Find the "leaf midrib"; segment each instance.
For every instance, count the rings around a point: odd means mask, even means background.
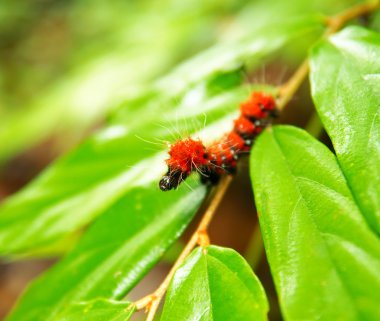
[[[344,279],[337,268],[336,263],[333,259],[330,251],[324,237],[322,233],[319,229],[317,224],[316,224],[312,215],[310,215],[310,209],[306,201],[303,196],[295,179],[296,175],[294,174],[290,165],[281,146],[280,142],[279,142],[276,137],[275,131],[276,130],[272,131],[274,140],[275,143],[282,156],[283,160],[290,175],[294,185],[308,212],[311,219],[311,221],[318,232],[321,236],[324,241],[323,243],[330,258],[330,261],[335,268],[334,271],[338,277],[342,286],[347,290],[347,286],[344,281]],[[357,316],[361,314],[360,309],[359,311],[357,307],[356,300],[352,296],[350,291],[346,292],[347,296],[355,307],[355,312]],[[297,206],[298,204],[300,202],[297,202]]]
[[[181,207],[181,203],[186,203],[188,198],[192,197],[192,193],[188,196],[181,200],[181,202],[175,204],[167,210],[167,213],[174,213],[174,215],[161,216],[157,216],[156,219],[132,237],[127,239],[116,252],[106,259],[105,259],[103,264],[99,265],[78,284],[70,289],[64,296],[62,296],[55,306],[46,316],[46,321],[53,320],[56,315],[64,310],[59,310],[66,302],[69,298],[72,301],[78,300],[91,290],[97,283],[93,280],[98,279],[102,279],[95,275],[100,275],[102,277],[107,274],[105,271],[109,271],[127,252],[130,257],[132,253],[136,253],[140,249],[132,247],[130,253],[125,250],[135,243],[135,240],[141,239],[143,234],[149,235],[151,239],[153,235],[160,235],[159,231],[165,231],[166,227],[171,223],[171,218],[177,215],[175,208],[177,207]],[[82,284],[92,284],[92,286],[87,286],[87,288],[80,291],[76,289]],[[153,230],[152,225],[159,226],[159,230]],[[166,221],[162,219],[166,217]],[[75,295],[71,295],[74,291]],[[152,248],[153,252],[156,249]]]

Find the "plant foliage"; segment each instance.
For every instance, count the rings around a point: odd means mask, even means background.
[[[312,4],[296,1],[293,6],[277,3],[269,10],[264,3],[244,7],[232,24],[230,37],[212,40],[212,45],[170,70],[169,66],[181,58],[174,55],[162,66],[151,56],[141,56],[147,49],[147,42],[143,40],[136,55],[116,59],[116,66],[128,59],[127,71],[146,62],[153,69],[141,76],[119,74],[115,89],[108,92],[90,117],[82,123],[78,112],[75,86],[80,79],[88,79],[92,93],[100,84],[90,76],[96,74],[98,53],[91,60],[96,68],[80,69],[51,95],[47,95],[16,122],[16,116],[9,116],[7,124],[0,129],[0,162],[49,135],[60,121],[60,113],[46,111],[50,101],[56,103],[62,95],[66,99],[56,107],[62,113],[67,101],[71,107],[62,122],[64,127],[74,123],[83,129],[109,110],[107,123],[82,143],[48,167],[42,174],[0,206],[0,254],[8,259],[36,258],[64,254],[63,258],[30,285],[6,320],[13,321],[130,320],[137,307],[123,299],[160,259],[191,222],[207,194],[207,189],[194,176],[176,191],[164,193],[158,189],[158,178],[164,173],[167,144],[188,134],[210,143],[229,130],[240,102],[254,89],[278,93],[274,85],[248,83],[247,76],[258,70],[263,63],[276,60],[285,51],[284,61],[289,64],[309,48],[311,94],[320,119],[333,144],[333,151],[301,129],[290,126],[273,126],[260,135],[250,156],[250,174],[266,252],[284,320],[375,320],[380,318],[380,178],[380,34],[363,27],[351,26],[318,42],[324,29],[323,9],[316,11]],[[169,288],[161,317],[161,321],[210,320],[229,320],[252,321],[266,320],[269,307],[264,288],[244,258],[231,249],[212,246],[196,248],[176,271]],[[188,48],[182,38],[211,21],[207,13],[210,7],[194,13],[200,23],[185,23],[176,31],[176,15],[167,13],[161,26],[159,18],[153,25],[170,32],[168,43],[154,42],[154,52],[164,57],[167,48]],[[144,5],[136,7],[136,20],[129,21],[123,28],[138,28],[141,21],[149,22],[153,15],[144,16]],[[139,81],[138,95],[126,100],[120,92],[120,86]],[[114,55],[118,55],[137,39],[127,37]],[[143,84],[167,68],[168,73],[145,88]],[[51,123],[40,125],[37,121],[47,115],[55,115]],[[121,32],[110,43],[124,38]],[[15,136],[14,147],[9,141]]]

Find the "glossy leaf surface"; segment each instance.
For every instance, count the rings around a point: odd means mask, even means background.
[[[264,290],[259,281],[245,260],[234,250],[213,246],[209,246],[205,248],[197,248],[192,253],[175,273],[167,294],[161,321],[169,321],[173,320],[182,321],[194,320],[221,321],[225,320],[246,321],[267,320],[268,304]]]
[[[363,217],[336,158],[327,148],[304,131],[290,126],[279,126],[268,130],[256,141],[251,157],[251,175],[264,243],[279,297],[283,314],[286,320],[375,320],[380,314],[380,278],[377,272],[380,267],[380,242]]]
[[[129,193],[129,197],[120,200],[91,226],[74,250],[67,256],[34,282],[27,290],[13,312],[6,320],[43,321],[54,320],[60,314],[64,315],[67,308],[74,303],[91,300],[100,297],[116,299],[121,298],[136,284],[157,261],[168,247],[177,239],[194,215],[205,195],[205,187],[192,184],[193,191],[182,189],[173,193],[157,193],[155,183],[154,186],[137,188]]]
[[[341,167],[362,213],[377,233],[380,233],[380,89],[380,34],[358,27],[349,27],[320,44],[313,50],[311,60],[311,81],[313,98],[322,122],[332,141]]]
[[[96,299],[98,300],[89,301],[71,305],[66,311],[64,315],[60,315],[55,318],[54,321],[122,321],[126,321],[130,320],[134,312],[134,309],[129,302],[121,302],[109,300]]]
[[[171,141],[203,127],[206,116],[208,125],[199,136],[211,139],[223,133],[231,126],[238,102],[246,96],[248,88],[235,88],[227,94],[211,95],[201,86],[196,88],[175,105],[166,108],[166,112],[161,107],[161,119],[157,108],[161,106],[158,102],[150,111],[150,118],[143,122],[133,122],[129,125],[114,125],[102,131],[83,144],[75,151],[54,164],[29,186],[3,204],[0,209],[0,252],[14,254],[23,253],[43,247],[89,223],[97,216],[108,210],[119,200],[142,188],[149,186],[148,190],[158,197],[162,194],[158,187],[159,177],[165,173],[166,167],[165,162],[167,146],[164,141]],[[188,103],[187,98],[192,95],[196,95],[197,101]],[[143,194],[143,202],[150,202]],[[177,114],[177,109],[181,110],[181,117]],[[200,107],[207,116],[201,115]],[[183,183],[183,189],[188,189]],[[168,207],[171,203],[168,198]]]

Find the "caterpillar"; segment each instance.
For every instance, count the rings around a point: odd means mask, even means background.
[[[275,100],[273,96],[267,93],[261,92],[252,92],[248,99],[240,104],[240,114],[238,118],[234,120],[234,125],[232,130],[221,138],[209,146],[205,146],[200,140],[189,137],[178,141],[171,145],[168,153],[170,157],[166,161],[168,168],[167,173],[160,179],[159,186],[162,191],[166,191],[177,188],[181,182],[185,180],[194,170],[201,174],[201,181],[205,184],[216,184],[223,173],[233,174],[236,172],[237,162],[240,156],[244,153],[249,152],[256,137],[270,122],[272,118],[276,117],[278,113]]]

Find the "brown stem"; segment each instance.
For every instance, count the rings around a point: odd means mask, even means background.
[[[278,104],[278,109],[281,110],[285,107],[292,98],[308,74],[309,68],[309,64],[307,59],[306,58],[303,62],[293,75],[285,84],[281,86],[279,90],[279,94],[280,98]]]
[[[211,201],[200,222],[197,228],[183,250],[161,285],[157,288],[155,292],[135,302],[136,309],[140,310],[147,306],[149,310],[147,321],[153,321],[156,312],[159,306],[161,300],[166,291],[173,276],[178,267],[180,266],[196,245],[205,246],[209,244],[207,232],[207,229],[215,213],[215,212],[232,180],[232,175],[226,175],[221,180],[216,189]]]
[[[340,13],[334,16],[326,18],[326,22],[327,28],[325,32],[322,37],[324,38],[336,32],[342,28],[347,22],[355,18],[380,8],[380,1],[375,1],[377,2],[359,4]],[[309,62],[306,58],[289,80],[279,88],[279,98],[278,107],[281,111],[288,103],[292,98],[296,92],[307,76],[309,71]]]
[[[328,26],[326,33],[328,35],[334,33],[340,29],[341,29],[344,24],[353,19],[361,16],[380,8],[380,1],[371,1],[373,2],[362,3],[352,7],[334,16],[326,18],[326,23]]]

